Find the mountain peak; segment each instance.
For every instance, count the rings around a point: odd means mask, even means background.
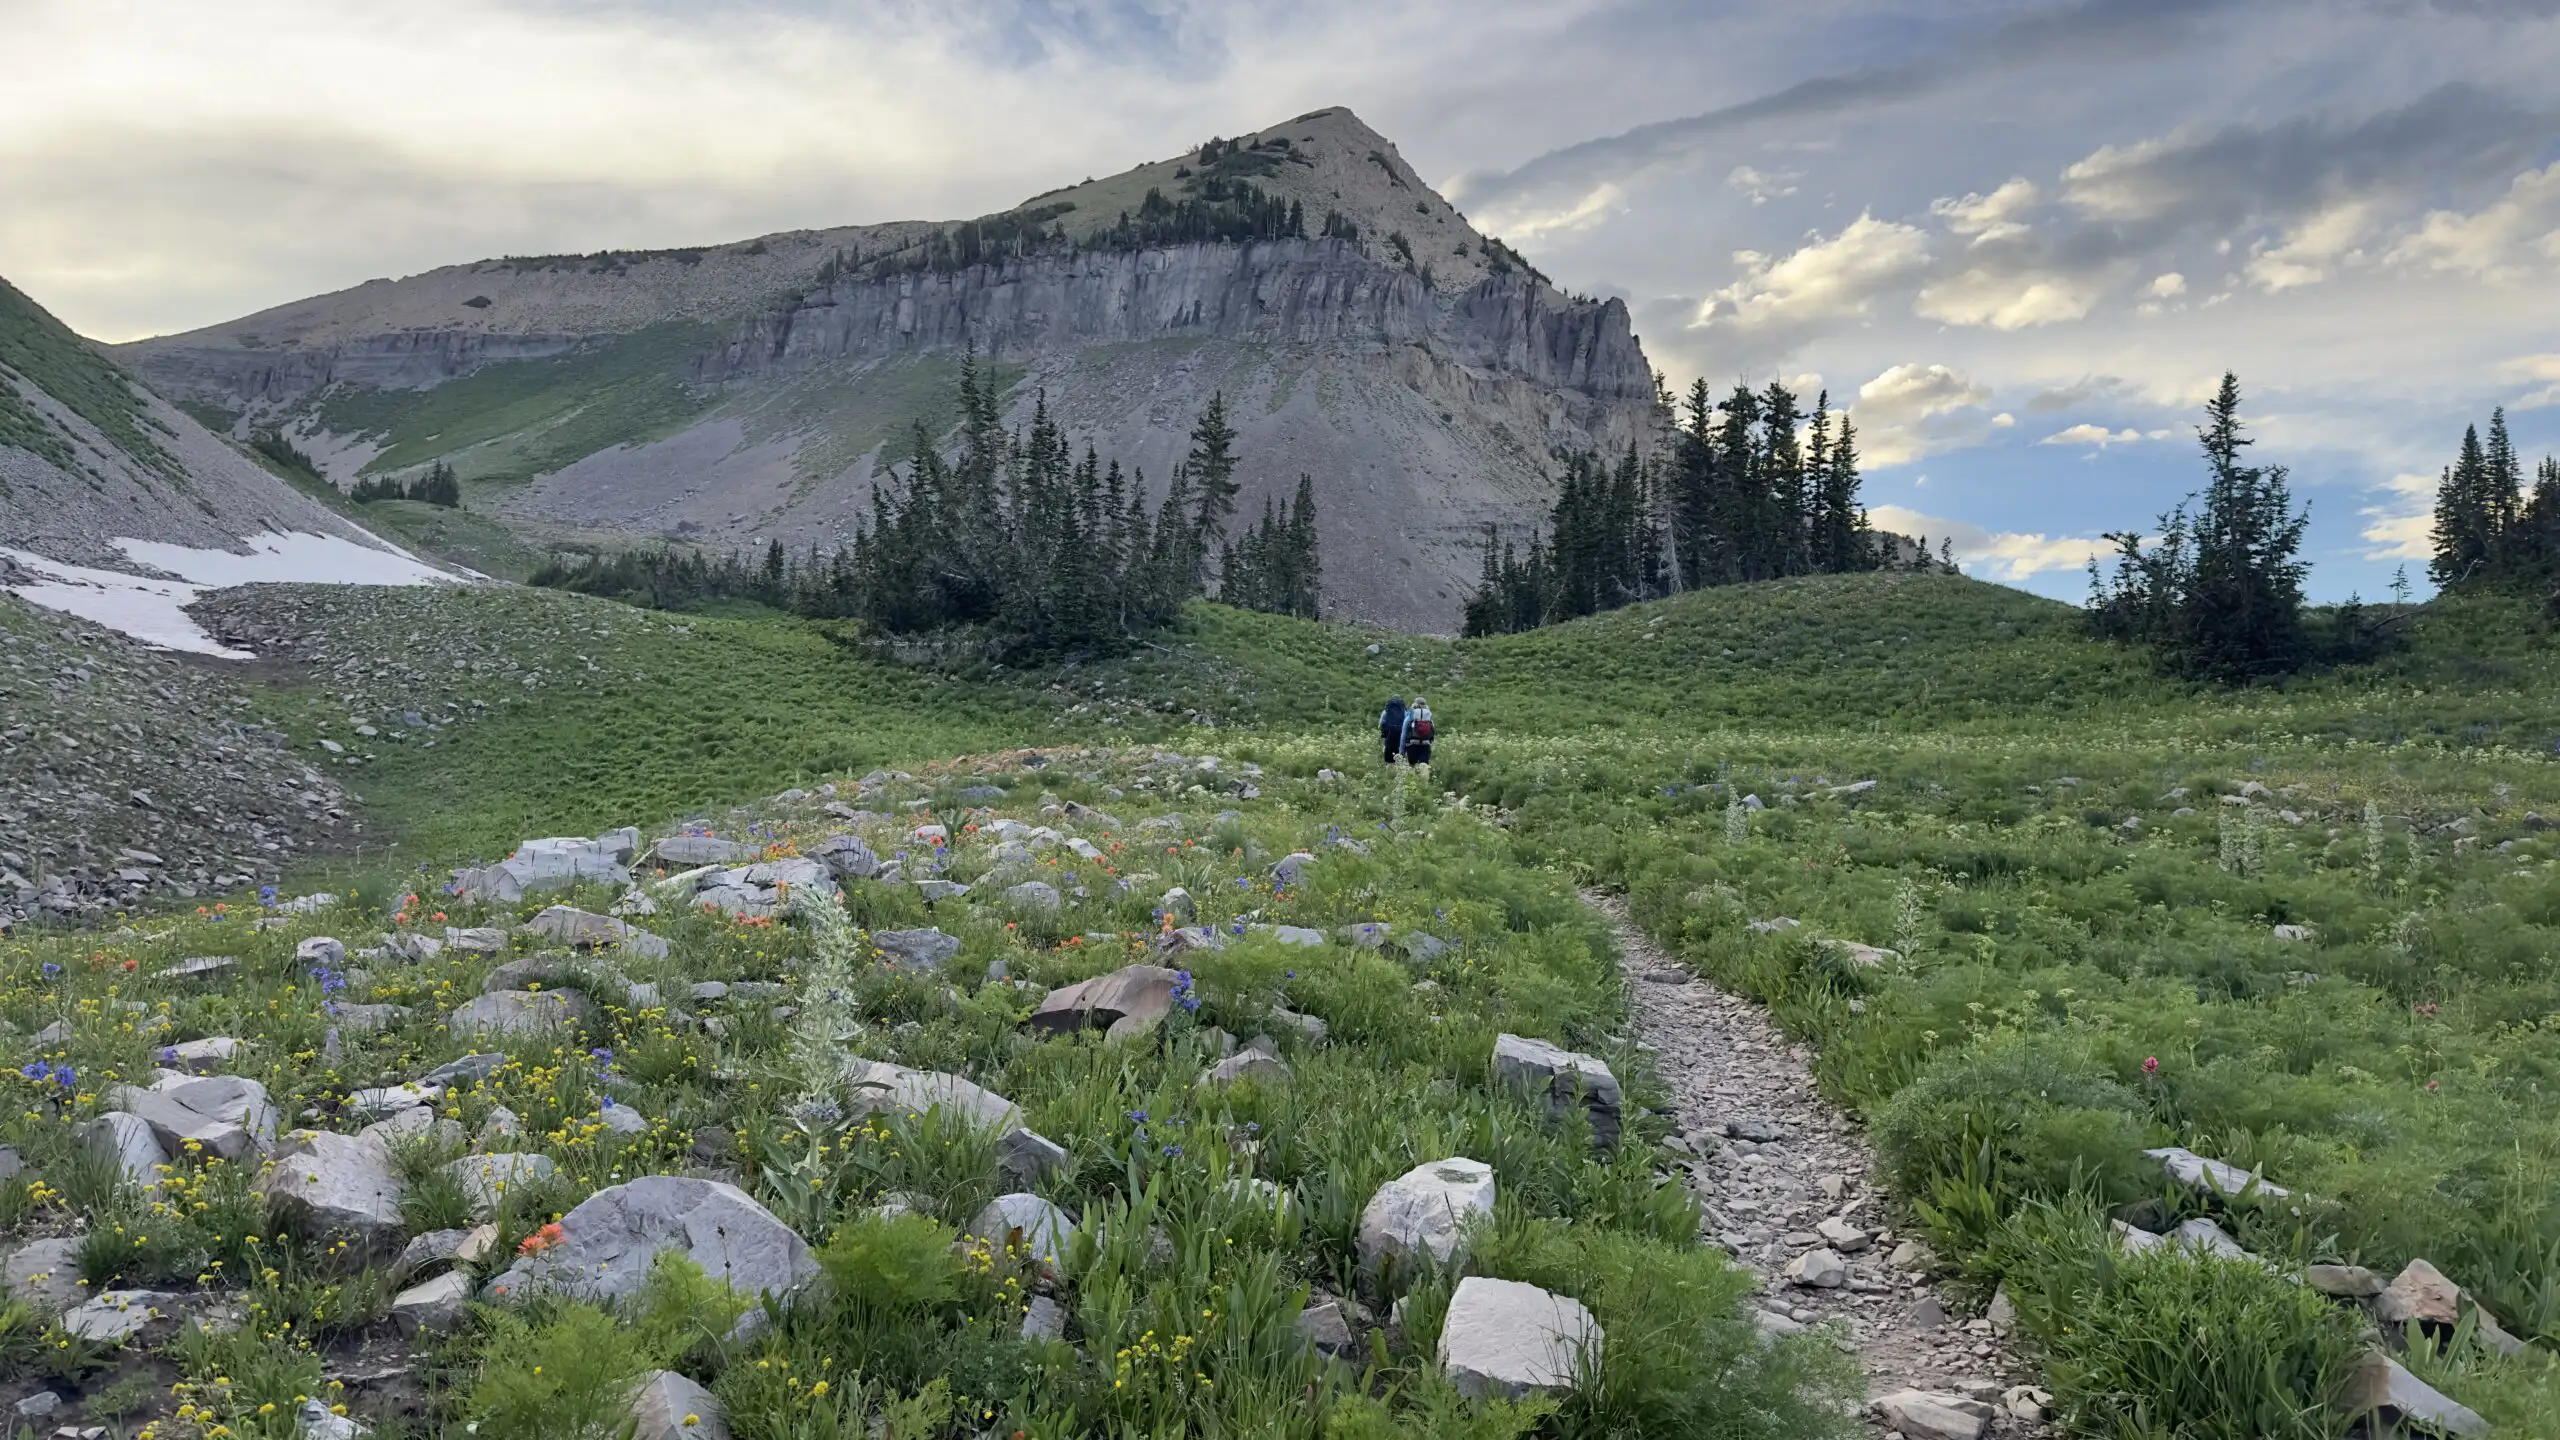
[[[1248,185],[1303,206],[1308,234],[1328,234],[1327,220],[1337,215],[1356,229],[1359,246],[1370,257],[1419,272],[1428,269],[1437,289],[1463,290],[1499,268],[1534,269],[1497,240],[1490,241],[1403,159],[1393,143],[1344,106],[1333,106],[1231,137],[1212,137],[1179,154],[1138,165],[1118,174],[1042,193],[999,215],[1009,218],[1047,209],[1069,237],[1082,238],[1110,228],[1125,214],[1137,214],[1151,191],[1172,202],[1200,195],[1214,186]]]

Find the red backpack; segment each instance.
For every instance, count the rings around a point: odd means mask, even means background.
[[[1413,721],[1411,727],[1411,739],[1417,742],[1430,743],[1434,738],[1434,725],[1432,719],[1426,716]]]

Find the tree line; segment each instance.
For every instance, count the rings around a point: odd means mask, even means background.
[[[2560,610],[2560,595],[2552,594],[2560,580],[2560,459],[2546,456],[2539,464],[2529,489],[2501,407],[2492,411],[2485,445],[2476,426],[2466,426],[2455,461],[2443,470],[2433,514],[2430,577],[2444,590],[2478,586],[2529,587],[2544,591]]]
[[[957,434],[948,456],[919,425],[910,467],[873,490],[871,513],[844,547],[795,557],[773,541],[758,564],[664,548],[553,561],[533,582],[672,609],[720,598],[748,599],[814,618],[856,618],[895,634],[971,628],[1004,653],[1053,654],[1111,649],[1168,623],[1215,579],[1228,603],[1312,617],[1318,607],[1320,578],[1312,481],[1302,476],[1297,495],[1231,544],[1225,535],[1240,485],[1234,432],[1221,396],[1213,396],[1192,427],[1189,450],[1154,497],[1144,474],[1101,459],[1089,444],[1079,457],[1041,399],[1024,431],[1006,429],[997,392],[971,359],[962,366]]]
[[[381,476],[359,479],[348,492],[350,498],[359,502],[386,500],[407,500],[451,508],[460,507],[461,492],[457,474],[449,464],[439,459],[432,463],[426,473],[405,483],[395,477]]]
[[[1468,636],[1511,633],[1689,590],[1788,576],[1901,567],[1936,569],[1923,540],[1915,547],[1873,531],[1863,507],[1855,429],[1846,415],[1834,415],[1823,393],[1808,416],[1796,395],[1776,380],[1758,393],[1741,384],[1719,402],[1701,380],[1686,395],[1678,438],[1667,454],[1649,459],[1632,447],[1614,463],[1587,455],[1569,458],[1543,533],[1533,526],[1524,548],[1487,526],[1477,589],[1465,605],[1464,630]]]
[[[2101,638],[2149,646],[2163,671],[2227,685],[2275,678],[2318,663],[2355,663],[2377,655],[2388,638],[2380,619],[2355,597],[2316,618],[2304,605],[2303,587],[2309,566],[2299,557],[2309,510],[2294,506],[2287,467],[2251,463],[2237,377],[2226,371],[2197,433],[2207,472],[2204,488],[2159,518],[2157,535],[2110,531],[2115,557],[2111,572],[2091,560],[2087,622]]]

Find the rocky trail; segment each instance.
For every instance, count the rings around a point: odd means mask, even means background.
[[[1912,1440],[1966,1440],[2043,1435],[2046,1397],[2028,1365],[1972,1306],[1943,1291],[1928,1275],[1925,1249],[1895,1234],[1870,1149],[1857,1127],[1819,1094],[1804,1048],[1784,1036],[1762,1008],[1693,976],[1630,919],[1624,898],[1586,890],[1584,899],[1610,920],[1619,945],[1635,1031],[1671,1092],[1680,1129],[1671,1142],[1706,1213],[1708,1232],[1760,1279],[1763,1330],[1786,1333],[1829,1326],[1864,1363],[1875,1433]]]

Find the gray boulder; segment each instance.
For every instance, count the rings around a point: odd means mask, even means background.
[[[1294,1323],[1294,1329],[1301,1343],[1324,1355],[1341,1356],[1352,1353],[1355,1342],[1340,1300],[1327,1296],[1314,1297],[1300,1312]]]
[[[1980,1440],[1992,1419],[1992,1406],[1959,1393],[1903,1389],[1876,1399],[1874,1407],[1890,1426],[1904,1434],[1908,1440]]]
[[[1267,1084],[1289,1084],[1293,1078],[1292,1068],[1269,1049],[1249,1047],[1224,1058],[1204,1071],[1197,1083],[1201,1086],[1223,1086],[1246,1080]],[[1259,1043],[1267,1047],[1269,1041],[1265,1039]]]
[[[822,842],[815,848],[813,855],[825,868],[829,874],[839,881],[872,878],[879,873],[881,861],[863,840],[851,835],[839,835]]]
[[[162,1178],[159,1170],[171,1162],[155,1130],[144,1118],[124,1112],[110,1112],[78,1126],[74,1134],[93,1151],[114,1161],[126,1181],[146,1190],[157,1190]]]
[[[1140,964],[1049,991],[1026,1022],[1035,1029],[1055,1034],[1091,1027],[1101,1028],[1114,1037],[1141,1033],[1156,1026],[1172,1009],[1179,984],[1176,972],[1164,967]]]
[[[1293,888],[1299,884],[1307,869],[1315,863],[1315,856],[1305,851],[1298,851],[1285,856],[1270,866],[1268,872],[1275,885],[1282,888]]]
[[[198,1075],[217,1073],[239,1055],[246,1045],[242,1040],[226,1037],[210,1037],[173,1044],[163,1048],[160,1058],[163,1064]]]
[[[152,972],[155,978],[182,983],[205,983],[225,976],[236,969],[239,963],[237,957],[217,956],[198,956],[183,959],[175,964]]]
[[[1003,1135],[998,1144],[997,1165],[1000,1180],[1018,1189],[1030,1189],[1067,1166],[1070,1156],[1064,1147],[1028,1129],[1016,1128]]]
[[[386,1255],[398,1244],[404,1228],[400,1212],[405,1190],[386,1146],[377,1139],[311,1131],[294,1131],[283,1138],[259,1186],[273,1214],[292,1220],[317,1237],[348,1240],[360,1251]]]
[[[644,1377],[630,1402],[634,1425],[629,1440],[730,1440],[724,1416],[717,1399],[701,1386],[674,1371],[657,1370]]]
[[[1598,1363],[1603,1330],[1581,1303],[1525,1283],[1472,1275],[1459,1282],[1444,1319],[1436,1358],[1454,1386],[1472,1399],[1514,1399],[1571,1389],[1578,1376]]]
[[[565,889],[587,882],[627,885],[631,878],[628,867],[637,847],[637,831],[627,828],[592,839],[561,837],[526,840],[511,857],[492,866],[454,871],[452,890],[462,898],[504,903],[519,900],[528,894]]]
[[[1836,1289],[1845,1285],[1849,1277],[1846,1264],[1842,1257],[1827,1247],[1817,1247],[1797,1257],[1785,1267],[1784,1276],[1790,1283],[1810,1288]]]
[[[957,955],[963,946],[961,940],[936,928],[873,931],[870,936],[872,944],[898,965],[922,969],[936,969]]]
[[[1491,1218],[1496,1188],[1492,1167],[1473,1159],[1454,1157],[1421,1165],[1382,1186],[1362,1210],[1355,1245],[1362,1270],[1379,1274],[1422,1259],[1445,1266],[1464,1252],[1466,1230],[1471,1224]]]
[[[1196,924],[1198,917],[1197,903],[1189,891],[1180,885],[1167,889],[1161,898],[1159,907],[1162,913],[1173,917],[1180,925]]]
[[[789,1296],[816,1279],[819,1268],[802,1238],[732,1184],[688,1177],[652,1175],[596,1192],[561,1219],[561,1242],[519,1259],[490,1283],[488,1293],[500,1299],[546,1290],[598,1301],[620,1301],[634,1294],[645,1281],[657,1254],[666,1249],[683,1253],[710,1276],[743,1296]],[[762,1321],[761,1309],[750,1309],[732,1332],[734,1338],[754,1333]]]
[[[317,965],[334,969],[344,966],[347,953],[342,942],[330,936],[313,936],[305,939],[297,944],[295,956],[298,965],[306,967]]]
[[[476,996],[453,1012],[449,1028],[456,1039],[468,1041],[486,1037],[533,1037],[564,1029],[576,1029],[591,1016],[591,1004],[581,992],[566,989],[536,992],[504,991]]]
[[[459,1184],[477,1214],[488,1215],[498,1210],[507,1192],[549,1179],[556,1173],[556,1164],[548,1155],[526,1152],[468,1155],[450,1163],[446,1168]]]
[[[1614,1146],[1621,1130],[1622,1098],[1620,1084],[1608,1064],[1594,1056],[1565,1050],[1547,1041],[1506,1033],[1498,1035],[1491,1060],[1496,1084],[1528,1094],[1543,1103],[1552,1117],[1578,1105],[1588,1116],[1596,1143]]]
[[[583,911],[566,905],[554,905],[543,910],[521,928],[526,933],[580,951],[615,949],[652,958],[662,957],[668,953],[664,939],[612,916]]]
[[[1005,903],[1018,912],[1054,914],[1059,911],[1062,903],[1059,891],[1048,883],[1034,880],[1012,885],[1004,891]]]

